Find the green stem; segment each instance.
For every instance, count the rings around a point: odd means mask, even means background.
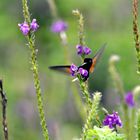
[[[23,15],[26,22],[29,23],[31,22],[30,17],[29,8],[28,10],[27,0],[22,0],[23,10]]]
[[[87,130],[91,128],[92,126],[93,120],[96,120],[96,118],[98,115],[98,108],[101,98],[101,93],[100,92],[96,92],[95,94],[94,92],[93,102],[91,108],[91,110],[90,110],[85,124],[83,130],[82,136],[82,140],[86,140],[86,136]]]
[[[40,118],[40,122],[42,129],[45,140],[49,140],[49,137],[47,128],[47,124],[45,118],[45,114],[43,108],[43,104],[41,92],[40,82],[39,77],[38,70],[38,66],[36,56],[37,51],[35,49],[35,36],[33,32],[29,32],[31,33],[27,36],[28,45],[31,53],[31,68],[33,73],[34,83],[35,88],[36,92],[37,100],[38,110]],[[29,25],[31,21],[30,17],[30,14],[28,9],[27,0],[22,0],[23,10],[24,19]]]
[[[78,17],[79,28],[78,32],[79,31],[78,33],[79,37],[79,45],[84,46],[85,45],[85,41],[84,30],[84,18],[82,14],[82,12],[81,14],[79,10],[74,10],[72,11],[74,15]],[[82,62],[84,60],[85,56],[86,55],[81,55]]]
[[[32,67],[31,68],[33,72],[34,81],[35,91],[36,89],[37,101],[39,114],[41,121],[41,123],[40,121],[42,127],[43,133],[45,140],[49,140],[48,132],[47,128],[47,124],[45,118],[45,114],[43,108],[43,104],[41,92],[40,83],[38,72],[38,66],[36,56],[36,51],[34,47],[34,43],[30,37],[28,41],[29,42],[29,46],[31,53],[31,63]]]
[[[137,69],[137,73],[140,74],[140,41],[139,36],[138,21],[138,0],[133,0],[133,10],[132,8],[133,12],[133,29],[134,39],[136,51],[137,55],[136,54],[137,58],[137,62],[138,64]]]
[[[93,102],[91,98],[90,97],[90,93],[88,91],[88,83],[87,82],[83,82],[80,76],[78,76],[80,84],[81,89],[84,96],[86,102],[87,112],[87,117],[89,115],[89,111],[90,112],[93,105]],[[98,115],[96,115],[96,119],[95,120],[98,126],[101,126],[100,120]]]
[[[86,114],[86,108],[84,104],[83,105],[82,100],[79,94],[78,87],[77,89],[76,85],[72,85],[71,83],[72,89],[72,90],[74,93],[74,100],[78,111],[83,121],[84,122],[85,122]]]
[[[88,91],[88,87],[87,83],[82,81],[83,80],[79,80],[80,82],[80,86],[83,94],[86,101],[86,102],[88,109],[87,110],[89,111],[92,105],[92,101],[90,97],[90,95]]]
[[[78,18],[79,26],[79,44],[83,46],[85,43],[84,38],[85,40],[84,31],[84,19],[83,15],[78,11],[80,10],[73,10],[73,14],[76,16],[78,16],[79,20]]]

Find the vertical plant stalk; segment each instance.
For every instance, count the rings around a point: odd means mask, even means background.
[[[83,80],[79,77],[78,77],[80,84],[79,82],[80,86],[80,87],[84,96],[86,103],[87,116],[88,116],[91,109],[93,105],[92,98],[91,100],[90,93],[88,91],[88,80],[87,82],[83,82]],[[73,10],[72,13],[76,16],[78,17],[79,31],[78,33],[79,37],[79,45],[84,46],[85,44],[84,28],[84,19],[83,15],[78,11],[80,10]],[[100,122],[99,117],[100,116],[96,115],[96,121],[98,124],[99,126],[100,124]],[[81,55],[82,61],[83,61],[85,57],[83,54],[82,57]]]
[[[138,0],[133,0],[133,30],[135,45],[137,57],[137,62],[138,64],[137,69],[137,73],[140,74],[140,42],[139,37],[138,22]]]
[[[91,107],[91,111],[90,109],[88,116],[86,120],[86,122],[83,128],[82,139],[82,140],[86,140],[86,136],[87,130],[91,128],[93,121],[94,120],[96,120],[96,116],[98,115],[98,108],[101,98],[101,93],[100,92],[96,92],[94,93],[93,102]]]
[[[137,127],[137,136],[138,140],[140,140],[140,111],[139,109],[138,114]]]
[[[79,45],[83,46],[84,44],[85,46],[85,42],[84,38],[85,40],[84,31],[84,20],[83,15],[78,11],[80,10],[73,10],[73,12],[72,10],[73,14],[79,18],[78,20],[79,26]]]
[[[0,82],[0,92],[2,100],[2,110],[3,122],[2,120],[3,124],[3,128],[4,136],[5,140],[8,140],[8,132],[7,121],[6,114],[7,100],[6,95],[3,91],[3,84],[1,79]]]
[[[82,81],[81,79],[80,82],[80,87],[84,96],[88,109],[86,110],[89,111],[90,110],[92,105],[92,101],[90,97],[90,93],[88,91],[87,83]]]
[[[38,66],[36,56],[36,51],[34,47],[34,42],[33,44],[32,39],[27,40],[29,41],[29,46],[31,53],[31,63],[32,67],[31,68],[33,72],[34,81],[35,91],[36,89],[37,101],[39,114],[41,121],[41,123],[40,121],[42,127],[43,133],[45,140],[49,140],[48,132],[47,128],[47,124],[45,118],[45,114],[43,108],[43,104],[41,92],[40,83],[38,72]]]
[[[27,37],[28,44],[31,54],[31,69],[33,73],[34,83],[35,88],[36,92],[37,100],[38,110],[40,118],[40,122],[42,129],[45,140],[49,140],[48,130],[47,129],[47,125],[45,117],[45,114],[43,108],[43,104],[41,92],[40,82],[39,78],[38,69],[37,57],[36,59],[37,51],[35,49],[35,36],[33,32],[31,32]],[[27,4],[27,0],[22,0],[23,8],[23,13],[25,21],[28,22],[29,25],[31,21],[30,19],[30,15]]]
[[[84,38],[85,40],[84,31],[84,20],[83,15],[78,11],[80,10],[73,10],[72,13],[76,16],[78,17],[79,33],[78,31],[79,37],[79,45],[83,46],[84,44],[85,46],[85,42]],[[82,79],[81,80],[79,76],[80,86],[81,89],[83,94],[86,101],[86,106],[88,107],[87,111],[88,113],[92,105],[92,103],[89,92],[88,91],[88,82],[83,82]],[[84,58],[85,57],[81,56],[82,60],[84,60]]]
[[[75,103],[77,110],[78,111],[83,122],[85,122],[86,116],[86,107],[85,107],[79,94],[79,91],[77,85],[74,84],[73,86],[71,83],[73,94],[74,92],[74,97]]]
[[[115,62],[119,60],[119,57],[117,56],[113,56],[110,58],[109,65],[109,71],[112,79],[114,83],[114,85],[118,91],[119,95],[120,95],[121,103],[121,107],[123,111],[123,112],[124,128],[126,136],[127,136],[127,140],[130,140],[130,137],[129,134],[130,136],[129,129],[130,131],[129,127],[130,129],[130,124],[129,124],[130,122],[128,110],[128,106],[125,104],[124,99],[124,95],[125,91],[124,90],[122,81],[119,74],[116,69],[115,66]]]

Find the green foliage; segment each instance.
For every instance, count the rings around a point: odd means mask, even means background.
[[[92,139],[97,140],[126,140],[124,135],[120,134],[117,134],[116,131],[112,131],[109,127],[105,126],[101,128],[94,126],[94,128],[87,131],[86,136],[86,140],[94,140]]]

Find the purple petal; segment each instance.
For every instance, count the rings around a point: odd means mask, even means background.
[[[126,104],[130,107],[134,107],[135,104],[133,94],[130,92],[128,92],[125,96],[125,100]]]
[[[79,68],[79,72],[81,75],[86,77],[88,75],[88,71],[82,68]]]
[[[82,55],[83,53],[83,46],[79,45],[76,46],[77,52],[78,55]]]
[[[91,49],[87,47],[83,47],[83,50],[86,55],[90,54],[91,53]]]
[[[30,29],[33,31],[36,31],[39,27],[39,26],[36,21],[36,19],[33,19],[30,25]]]
[[[59,33],[67,30],[68,26],[64,21],[60,20],[55,22],[51,25],[51,31],[55,33]]]
[[[76,65],[72,64],[71,63],[70,69],[72,76],[75,76],[76,71],[77,73],[78,67]]]
[[[17,25],[19,26],[21,31],[23,34],[24,35],[26,36],[26,34],[27,36],[30,30],[30,28],[28,24],[28,23],[25,22]]]
[[[111,129],[117,125],[120,127],[122,127],[122,122],[117,112],[113,112],[113,114],[107,114],[104,120],[103,121],[103,125],[108,126],[110,127],[108,128],[112,128]]]

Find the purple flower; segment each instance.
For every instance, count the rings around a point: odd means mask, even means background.
[[[83,50],[86,55],[90,54],[91,53],[91,49],[87,47],[83,47]]]
[[[19,26],[21,31],[22,31],[23,35],[26,35],[24,36],[28,35],[29,31],[30,31],[30,27],[29,27],[28,23],[25,22],[17,25]]]
[[[79,45],[76,46],[77,52],[78,55],[82,55],[83,53],[83,46]]]
[[[33,19],[30,25],[30,29],[33,31],[36,31],[39,27],[39,26],[36,21],[36,19]]]
[[[128,92],[125,96],[125,100],[126,104],[130,107],[134,107],[135,104],[134,99],[132,92]]]
[[[113,112],[113,114],[107,114],[104,120],[103,121],[103,125],[108,126],[110,127],[108,128],[112,128],[111,129],[116,127],[117,124],[119,127],[122,127],[122,122],[117,112]]]
[[[82,68],[79,68],[79,72],[82,76],[86,77],[88,75],[88,71]]]
[[[79,45],[76,46],[77,52],[77,54],[80,55],[87,55],[91,53],[91,49],[85,46]]]
[[[68,25],[64,22],[64,21],[60,20],[55,22],[51,25],[51,31],[55,33],[59,33],[64,31],[67,30]]]
[[[78,67],[76,65],[72,64],[71,63],[70,69],[72,77],[73,76],[75,76],[76,71],[77,73]]]

